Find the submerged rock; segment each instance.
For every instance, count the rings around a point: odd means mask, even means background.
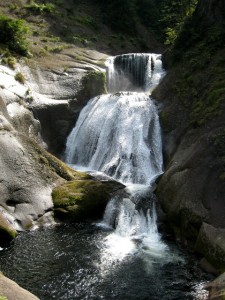
[[[0,274],[0,299],[5,300],[39,300],[39,298],[38,298],[28,291],[19,286],[18,284],[6,277],[1,273]]]

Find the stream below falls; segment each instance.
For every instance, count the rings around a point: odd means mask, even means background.
[[[77,299],[98,300],[102,299],[107,300],[113,299],[120,300],[206,300],[207,292],[202,288],[208,279],[208,275],[203,273],[197,266],[196,259],[175,244],[171,241],[166,241],[167,249],[163,256],[151,255],[144,251],[134,251],[124,255],[132,247],[124,241],[119,242],[116,247],[113,239],[109,242],[108,237],[112,232],[92,224],[84,224],[66,225],[23,233],[18,236],[9,248],[0,252],[0,263],[2,272],[22,286],[35,294],[42,300],[70,300]]]

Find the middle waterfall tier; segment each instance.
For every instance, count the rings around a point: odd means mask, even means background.
[[[79,166],[86,167],[91,170],[97,170],[103,172],[117,180],[127,184],[131,183],[146,184],[150,184],[155,177],[162,173],[162,167],[163,163],[162,154],[160,129],[157,110],[152,100],[145,93],[133,93],[125,92],[122,93],[102,95],[91,99],[81,113],[76,125],[67,139],[66,152],[66,163],[73,164]]]

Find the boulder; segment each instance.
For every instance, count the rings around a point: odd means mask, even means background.
[[[57,187],[53,190],[52,195],[54,206],[55,212],[55,216],[61,220],[66,221],[75,222],[84,221],[88,219],[96,219],[102,217],[103,213],[108,201],[112,196],[114,192],[124,188],[123,185],[115,181],[102,181],[91,179],[85,178],[82,180],[75,180],[71,181]]]
[[[197,240],[195,245],[195,249],[203,255],[211,264],[217,268],[220,272],[225,271],[225,229],[216,228],[208,224],[204,223],[203,223],[199,232]]]
[[[223,273],[213,281],[206,285],[205,288],[209,291],[209,295],[208,299],[211,300],[224,300],[225,298],[225,273]]]
[[[40,300],[37,297],[28,291],[19,286],[18,284],[6,277],[1,273],[0,274],[0,299],[3,300]]]
[[[3,246],[9,242],[14,238],[16,237],[17,233],[15,229],[11,224],[7,218],[5,217],[3,213],[0,213],[0,246]]]

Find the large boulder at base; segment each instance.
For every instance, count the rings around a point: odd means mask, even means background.
[[[207,284],[205,288],[209,291],[209,295],[208,299],[211,300],[225,300],[225,273],[223,273],[213,281],[208,284]]]
[[[195,249],[199,252],[204,255],[207,260],[220,271],[225,271],[225,229],[222,229],[216,228],[208,224],[204,223],[202,225],[196,242]]]
[[[0,299],[3,300],[39,300],[39,299],[28,291],[19,286],[18,284],[6,277],[1,273],[0,274]]]
[[[125,187],[123,185],[115,181],[101,181],[90,179],[84,180],[77,180],[69,182],[57,187],[53,191],[52,195],[55,211],[55,216],[62,220],[67,221],[75,222],[79,221],[83,221],[87,219],[94,219],[102,217],[105,208],[108,201],[114,192],[115,192]]]

